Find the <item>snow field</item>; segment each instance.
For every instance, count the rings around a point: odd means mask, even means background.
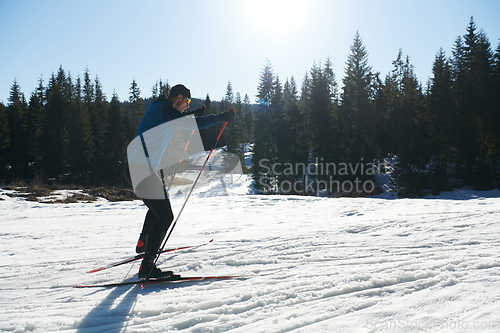
[[[0,191],[0,247],[1,261],[0,331],[17,332],[399,332],[500,332],[500,266],[499,247],[500,195],[496,192],[478,195],[468,192],[442,195],[451,199],[316,198],[310,197],[245,195],[241,188],[226,187],[227,196],[222,196],[221,188],[202,187],[193,194],[176,227],[167,247],[199,244],[214,238],[214,242],[197,249],[161,255],[159,266],[187,276],[236,274],[247,275],[280,271],[274,274],[247,279],[174,284],[88,289],[73,289],[71,285],[113,282],[134,278],[139,268],[139,262],[92,274],[85,272],[133,253],[146,210],[141,201],[113,203],[102,200],[91,203],[61,204],[40,204],[7,197]],[[175,214],[179,210],[185,195],[171,196]]]

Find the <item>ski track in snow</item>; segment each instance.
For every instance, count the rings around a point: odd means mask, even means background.
[[[191,199],[172,235],[167,247],[198,244],[214,238],[214,242],[197,249],[165,254],[160,257],[159,266],[187,276],[266,273],[281,270],[275,274],[242,280],[191,282],[164,285],[126,286],[115,288],[75,289],[71,285],[116,282],[133,277],[137,273],[139,262],[92,274],[84,272],[132,254],[146,211],[141,201],[113,203],[102,200],[92,203],[60,204],[42,204],[6,197],[6,190],[0,190],[0,218],[1,290],[0,331],[13,332],[316,332],[500,332],[500,268],[499,247],[500,198],[476,196],[466,200],[439,199],[321,198],[290,196],[264,196],[237,194],[227,196],[209,195],[208,189],[201,188]],[[172,201],[176,213],[184,201],[184,196],[173,196]]]

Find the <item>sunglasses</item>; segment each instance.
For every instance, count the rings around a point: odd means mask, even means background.
[[[189,105],[191,101],[191,99],[187,97],[185,97],[187,101],[188,106]]]

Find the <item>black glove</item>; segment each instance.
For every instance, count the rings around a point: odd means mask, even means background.
[[[184,113],[187,115],[189,115],[200,116],[205,113],[205,112],[207,108],[204,104],[203,106],[198,108],[194,110],[191,110]]]
[[[226,123],[224,122],[229,122],[234,119],[235,112],[234,108],[229,111],[224,112],[218,115],[220,122]]]

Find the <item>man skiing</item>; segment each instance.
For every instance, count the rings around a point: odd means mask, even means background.
[[[217,124],[231,121],[234,116],[234,109],[217,115],[212,115],[195,118],[195,121],[184,112],[189,106],[191,99],[190,89],[179,83],[171,88],[168,98],[163,94],[156,100],[150,103],[140,124],[136,137],[128,147],[128,165],[133,186],[136,193],[143,201],[148,208],[141,234],[136,247],[136,253],[145,252],[144,258],[140,267],[138,275],[141,279],[149,277],[162,279],[170,277],[174,274],[170,271],[162,271],[154,265],[157,252],[174,218],[170,202],[163,183],[158,173],[163,155],[174,134],[175,127],[194,130],[203,129]]]

